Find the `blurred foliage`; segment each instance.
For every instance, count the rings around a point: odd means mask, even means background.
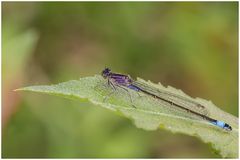
[[[238,2],[156,2],[152,3],[118,2],[99,3],[95,2],[74,2],[70,3],[44,2],[29,3],[25,2],[2,2],[2,21],[3,89],[7,82],[17,83],[19,74],[24,78],[16,88],[32,84],[50,84],[99,73],[103,67],[108,66],[114,70],[158,82],[181,89],[190,95],[212,100],[215,104],[233,115],[238,116],[238,6]],[[58,98],[28,94],[21,97],[19,103],[12,104],[17,108],[3,129],[3,157],[118,157],[125,158],[136,157],[140,158],[149,157],[163,157],[170,158],[185,157],[200,158],[217,156],[211,151],[209,146],[203,144],[195,138],[172,134],[164,131],[154,132],[146,132],[133,126],[131,122],[106,110],[94,107],[87,103],[72,102]],[[35,36],[37,30],[39,38],[36,44],[28,42],[35,49],[29,54],[12,56],[9,50],[15,48],[4,49],[10,39],[6,35],[31,35]],[[11,64],[21,64],[23,71],[16,73]],[[26,42],[21,38],[12,39],[20,46],[24,46]],[[15,101],[15,99],[3,99],[3,107],[10,101]],[[6,75],[14,75],[9,80]],[[33,43],[37,38],[32,38]]]

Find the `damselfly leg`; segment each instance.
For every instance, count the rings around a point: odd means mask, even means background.
[[[103,102],[107,102],[106,101],[114,92],[116,92],[117,89],[116,88],[112,83],[113,82],[110,82],[109,78],[107,84],[108,82],[108,86],[110,86],[113,90],[108,94],[104,97]]]
[[[137,107],[133,105],[133,100],[131,95],[127,89],[119,85],[115,85],[122,89],[126,91],[128,93],[131,103],[134,108],[135,108]]]
[[[110,88],[113,90],[111,92],[104,97],[103,102],[107,102],[106,101],[112,94],[116,93],[119,88],[125,90],[123,91],[127,91],[125,92],[130,96],[128,96],[130,100],[133,107],[135,108],[137,107],[133,105],[133,100],[131,95],[129,91],[125,88],[119,85],[115,84],[108,79],[107,85],[111,87]]]

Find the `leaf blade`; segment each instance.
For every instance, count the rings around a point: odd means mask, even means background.
[[[110,87],[106,85],[106,81],[101,76],[97,75],[93,77],[86,77],[79,80],[72,80],[54,85],[32,86],[19,89],[16,91],[30,91],[44,93],[72,99],[88,100],[95,104],[120,113],[126,117],[132,119],[137,127],[147,130],[155,130],[159,128],[164,128],[175,133],[181,133],[198,137],[206,143],[211,143],[214,149],[218,150],[223,157],[232,157],[236,158],[238,155],[238,118],[226,113],[218,108],[211,102],[199,98],[193,99],[197,102],[205,105],[210,111],[213,118],[222,120],[230,124],[233,128],[232,132],[227,132],[206,122],[193,119],[183,112],[174,111],[166,107],[165,108],[163,103],[157,102],[152,98],[147,96],[139,98],[136,92],[129,90],[129,93],[121,89],[116,93],[109,95],[113,92]],[[160,84],[155,84],[149,81],[147,82],[141,79],[137,79],[154,87],[164,89],[166,90],[182,96],[187,96],[186,94],[172,87],[165,88]],[[129,98],[129,94],[134,97],[134,105],[138,108],[134,108]],[[163,108],[159,106],[163,104]]]

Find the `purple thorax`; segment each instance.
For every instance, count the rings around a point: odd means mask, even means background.
[[[133,90],[138,91],[141,89],[136,86],[132,84],[132,80],[133,81],[128,75],[113,73],[111,71],[109,68],[105,68],[102,72],[102,76],[105,78],[106,78],[112,83],[118,85],[127,87]]]

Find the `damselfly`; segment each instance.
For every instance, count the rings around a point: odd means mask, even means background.
[[[116,87],[120,87],[124,89],[128,88],[137,92],[141,92],[145,94],[165,102],[169,104],[169,106],[178,107],[179,109],[187,111],[189,114],[193,114],[207,121],[212,124],[221,128],[225,130],[230,131],[232,130],[232,127],[228,124],[222,121],[217,120],[209,117],[205,112],[208,112],[207,111],[204,106],[192,100],[182,96],[166,91],[158,89],[156,90],[152,89],[151,87],[134,80],[129,76],[127,75],[110,72],[112,71],[108,68],[105,68],[102,72],[102,76],[109,81],[107,83],[115,89]],[[191,108],[191,104],[192,105],[196,106]],[[199,110],[193,109],[194,108],[199,108]],[[177,98],[180,101],[176,101]]]

